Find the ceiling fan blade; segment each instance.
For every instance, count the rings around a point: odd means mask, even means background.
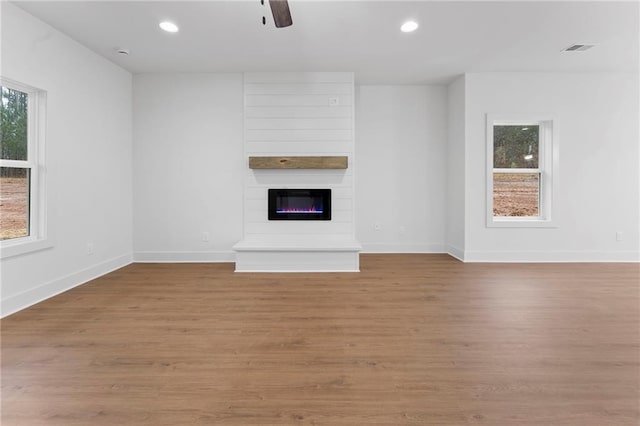
[[[269,0],[270,7],[272,12],[275,24],[277,28],[287,27],[292,25],[292,19],[290,11],[287,0]]]

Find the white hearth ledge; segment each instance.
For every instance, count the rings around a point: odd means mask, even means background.
[[[359,272],[359,253],[362,247],[356,240],[352,239],[318,236],[311,237],[278,239],[266,238],[262,240],[246,239],[236,244],[233,249],[236,253],[236,272]]]

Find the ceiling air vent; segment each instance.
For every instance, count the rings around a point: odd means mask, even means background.
[[[563,50],[563,51],[568,52],[579,52],[588,50],[594,47],[596,45],[590,44],[574,44],[564,49]]]

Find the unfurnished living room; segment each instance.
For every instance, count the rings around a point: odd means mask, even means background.
[[[1,425],[5,426],[206,425],[488,425],[635,426],[640,424],[640,3],[636,1],[332,1],[326,0],[130,1],[1,1],[0,110]]]

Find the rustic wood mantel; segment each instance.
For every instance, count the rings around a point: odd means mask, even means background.
[[[348,166],[348,156],[300,156],[288,157],[266,156],[249,156],[249,168],[254,169],[346,169]]]

